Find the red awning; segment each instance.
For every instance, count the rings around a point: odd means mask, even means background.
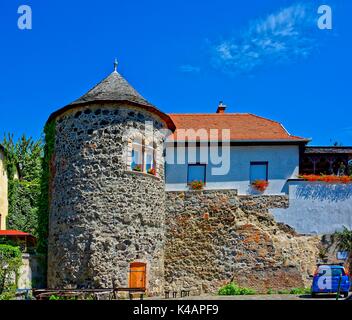
[[[30,236],[34,237],[31,234],[16,230],[0,230],[0,236]]]
[[[37,241],[36,237],[29,233],[24,232],[16,230],[0,230],[0,237],[7,237],[13,239],[14,241],[21,240],[21,241],[25,240],[27,244],[31,246],[35,246]]]

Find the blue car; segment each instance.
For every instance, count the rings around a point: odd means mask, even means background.
[[[319,265],[314,275],[311,290],[313,298],[320,293],[337,293],[338,291],[339,281],[340,283],[340,292],[344,297],[348,297],[349,292],[351,285],[350,277],[346,272],[343,266],[339,265]]]

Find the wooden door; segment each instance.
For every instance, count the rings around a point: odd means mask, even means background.
[[[135,262],[130,264],[130,268],[129,287],[132,288],[141,288],[145,289],[146,287],[146,263]]]

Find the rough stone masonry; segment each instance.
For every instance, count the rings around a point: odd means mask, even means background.
[[[317,246],[320,240],[316,237],[299,236],[287,226],[276,222],[269,213],[268,208],[288,207],[288,200],[286,196],[238,196],[235,190],[167,192],[166,209],[167,207],[166,224],[165,271],[166,286],[171,288],[184,288],[191,289],[193,294],[199,294],[207,292],[215,293],[223,285],[234,280],[238,285],[252,288],[262,293],[266,293],[269,289],[280,290],[307,286],[308,277],[314,270],[318,251]]]
[[[150,294],[161,294],[164,284],[164,226],[165,216],[164,167],[162,159],[162,134],[159,130],[165,126],[162,121],[152,114],[140,108],[118,104],[101,106],[97,104],[70,112],[59,118],[56,127],[55,153],[53,162],[54,170],[50,211],[48,265],[48,285],[52,288],[72,287],[111,288],[114,284],[119,287],[128,287],[129,262],[139,261],[147,263],[148,290]],[[136,172],[126,171],[126,152],[130,131],[144,133],[145,121],[152,121],[154,128],[153,136],[156,147],[157,176]]]

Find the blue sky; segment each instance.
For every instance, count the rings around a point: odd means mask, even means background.
[[[49,114],[79,97],[113,70],[113,61],[116,56],[119,61],[119,72],[146,98],[166,113],[214,113],[220,99],[228,106],[228,112],[248,112],[282,122],[290,133],[306,137],[313,137],[313,145],[328,145],[335,141],[352,146],[352,96],[351,92],[352,58],[351,26],[352,2],[347,0],[303,1],[268,0],[244,1],[225,0],[211,1],[152,1],[119,1],[115,0],[81,1],[2,0],[0,6],[0,133],[13,132],[17,136],[23,133],[39,138]],[[19,30],[17,26],[17,8],[23,4],[30,5],[33,12],[33,30]],[[320,30],[315,23],[319,17],[317,10],[322,3],[332,7],[333,30]]]

